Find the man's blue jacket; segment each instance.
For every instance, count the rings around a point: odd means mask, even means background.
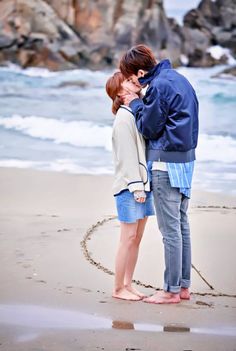
[[[172,68],[169,60],[163,60],[158,64],[143,77],[138,79],[141,85],[150,84],[143,100],[139,99],[135,99],[129,104],[135,116],[138,130],[146,138],[147,150],[147,161],[158,161],[180,163],[189,162],[195,160],[195,149],[197,145],[198,135],[198,102],[195,91],[187,79]]]

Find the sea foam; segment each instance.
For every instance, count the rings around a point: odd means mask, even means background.
[[[26,135],[44,140],[48,139],[58,144],[68,144],[80,147],[101,147],[111,152],[111,127],[107,126],[97,125],[92,122],[84,121],[66,121],[50,118],[31,116],[24,117],[19,115],[13,115],[12,117],[0,119],[0,125],[10,130],[14,130]]]
[[[76,147],[95,148],[102,148],[108,151],[112,151],[112,127],[107,125],[101,125],[86,121],[67,121],[37,116],[27,116],[13,115],[12,117],[6,118],[0,118],[0,126],[1,126],[9,130],[13,130],[28,136],[44,140],[50,140],[57,144],[68,144]],[[202,162],[206,162],[210,161],[214,162],[231,163],[236,163],[236,140],[229,136],[216,135],[200,134],[197,152],[197,159]]]

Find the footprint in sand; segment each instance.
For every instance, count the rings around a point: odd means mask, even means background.
[[[23,264],[22,267],[24,268],[28,268],[33,267],[29,264]]]
[[[66,289],[65,293],[68,294],[72,294],[72,293],[71,289],[73,289],[73,286],[66,286],[67,291]]]
[[[41,214],[37,214],[34,216],[39,217],[45,216],[54,217],[60,217],[58,215],[52,214],[54,215]]]
[[[81,290],[88,293],[93,292],[89,289],[85,288],[80,288],[80,290]]]
[[[203,301],[198,300],[197,302],[196,300],[196,304],[202,306],[213,307],[213,303],[209,302],[211,303],[207,303]]]

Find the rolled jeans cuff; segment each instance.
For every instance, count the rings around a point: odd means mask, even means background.
[[[182,279],[181,280],[181,287],[184,288],[189,288],[190,286],[190,280]]]
[[[163,288],[165,292],[168,292],[176,294],[180,293],[181,287],[182,286],[169,286],[166,284],[164,284],[164,288]]]

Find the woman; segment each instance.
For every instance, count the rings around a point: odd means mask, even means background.
[[[112,77],[108,79],[106,86],[107,93],[113,102],[112,107],[112,111],[116,116],[114,121],[112,138],[113,154],[115,169],[115,179],[113,187],[113,192],[115,197],[118,215],[120,222],[120,241],[116,257],[115,268],[115,284],[113,293],[113,297],[126,300],[137,301],[142,299],[144,295],[138,291],[131,285],[134,271],[138,256],[139,247],[145,227],[147,221],[147,217],[154,214],[152,199],[148,177],[145,155],[145,143],[143,138],[138,132],[135,124],[135,120],[131,110],[123,104],[122,95],[128,90],[140,95],[141,86],[126,79],[120,72],[116,72]]]

